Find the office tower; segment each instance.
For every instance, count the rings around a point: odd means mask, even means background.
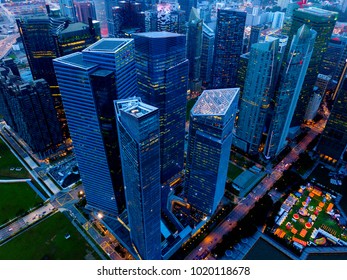
[[[72,0],[59,0],[60,11],[62,15],[62,16],[67,17],[73,22],[75,22],[77,21],[76,12],[74,5],[74,1]]]
[[[106,19],[108,32],[109,36],[112,37],[114,33],[114,24],[113,13],[112,8],[117,6],[118,2],[118,0],[104,0],[105,6]]]
[[[240,88],[240,94],[239,92],[240,98],[239,96],[240,101],[242,99],[242,95],[244,90],[244,86],[247,72],[248,65],[250,54],[250,52],[249,52],[240,56],[239,67],[237,73],[237,77],[236,86]]]
[[[93,1],[89,0],[80,0],[74,2],[74,6],[76,11],[77,20],[86,24],[88,24],[88,18],[93,18],[91,19],[96,20],[96,14],[95,5]]]
[[[278,0],[277,3],[278,6],[282,8],[281,9],[287,8],[287,7],[290,2],[290,0]]]
[[[261,25],[251,26],[251,31],[250,36],[248,49],[250,50],[252,45],[259,42],[259,37],[260,39],[261,32],[264,28],[264,25],[260,24]]]
[[[81,50],[95,42],[100,38],[100,31],[96,29],[96,22],[91,22],[87,25],[83,23],[73,23],[69,24],[68,19],[54,16],[49,10],[49,16],[31,17],[27,17],[16,20],[20,34],[24,47],[32,75],[34,80],[43,78],[49,84],[52,96],[54,100],[54,104],[63,132],[64,138],[69,138],[69,133],[66,123],[66,119],[60,94],[54,70],[53,63],[54,58],[76,52]]]
[[[212,88],[229,88],[234,86],[236,82],[237,71],[239,64],[239,58],[242,53],[243,38],[245,23],[246,13],[241,11],[227,9],[223,10],[218,10],[217,19],[217,23],[215,36],[214,58],[212,74]]]
[[[160,227],[161,211],[160,157],[160,151],[159,109],[142,102],[140,98],[130,98],[115,101],[118,135],[120,150],[127,208],[131,239],[141,259],[150,260],[156,260],[161,259],[161,231]]]
[[[178,0],[178,2],[180,6],[182,11],[185,11],[186,19],[184,20],[189,21],[189,19],[192,8],[197,8],[197,0]]]
[[[318,74],[317,79],[315,85],[313,89],[313,93],[309,101],[305,116],[305,120],[312,121],[315,117],[317,114],[319,108],[324,96],[327,89],[327,87],[331,79],[331,76],[324,75],[322,74]]]
[[[309,100],[313,91],[313,87],[316,81],[322,59],[327,49],[327,46],[337,19],[337,13],[313,7],[306,8],[300,8],[294,11],[292,23],[289,36],[289,43],[291,42],[292,38],[297,32],[298,29],[304,24],[313,29],[317,32],[314,48],[309,65],[297,104],[291,126],[298,126],[303,123],[305,114]]]
[[[202,83],[204,87],[208,87],[211,81],[211,77],[213,61],[214,46],[215,34],[211,28],[207,26],[204,22],[203,26],[202,35],[202,42],[201,61],[201,65],[200,72]]]
[[[185,11],[181,10],[177,0],[159,0],[159,3],[157,5],[157,31],[165,31],[183,34],[185,34]]]
[[[274,111],[269,132],[267,139],[265,154],[266,157],[271,157],[277,155],[284,148],[292,119],[300,93],[313,50],[315,40],[317,32],[304,25],[298,29],[297,33],[293,38],[290,48],[281,69],[279,85],[276,93]]]
[[[20,73],[17,65],[12,58],[4,58],[6,59],[2,59],[3,65],[11,69],[12,74],[18,77],[20,77]]]
[[[270,107],[272,100],[279,72],[281,61],[281,52],[285,51],[280,48],[278,39],[270,36],[267,41],[253,44],[250,53],[242,98],[240,102],[240,110],[236,130],[236,138],[233,144],[246,152],[252,154],[256,154],[261,148],[263,133],[267,131],[268,127]]]
[[[187,200],[190,205],[206,215],[211,216],[215,211],[223,196],[227,174],[234,122],[237,109],[239,88],[231,88],[229,89],[223,89],[205,90],[201,95],[191,111],[190,116],[190,120],[186,174],[186,187]]]
[[[130,39],[102,39],[82,51],[58,58],[53,61],[63,101],[67,119],[81,176],[85,190],[88,206],[94,209],[98,209],[116,215],[121,213],[124,208],[124,193],[116,129],[116,124],[113,100],[125,98],[137,95],[136,76],[134,54],[134,42]]]
[[[276,12],[275,11],[274,16],[272,23],[271,28],[276,29],[282,29],[284,23],[285,13],[281,12]]]
[[[23,82],[18,76],[14,76],[9,67],[3,66],[0,69],[0,109],[7,123],[31,148],[34,153],[37,153],[42,160],[57,150],[62,142],[62,136],[58,120],[55,113],[54,108],[53,101],[51,97],[48,84],[42,79],[37,80],[30,84]]]
[[[161,183],[165,182],[183,169],[186,105],[188,74],[188,61],[186,58],[186,36],[184,35],[166,32],[150,32],[148,33],[139,33],[134,36],[138,78],[139,95],[145,103],[149,104],[158,108],[160,113],[160,152],[161,174]]]
[[[346,150],[347,140],[347,109],[346,111],[347,103],[347,80],[344,75],[343,81],[340,86],[337,90],[338,92],[331,111],[328,121],[317,146],[316,150],[321,156],[326,158],[330,160],[335,163],[341,159],[343,155]]]
[[[197,96],[201,91],[201,84],[200,73],[201,65],[202,43],[202,35],[203,23],[198,14],[198,10],[192,7],[188,24],[187,41],[187,58],[189,61],[189,84],[188,88],[189,88],[191,97]]]

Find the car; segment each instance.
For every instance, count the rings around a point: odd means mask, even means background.
[[[9,228],[8,230],[10,233],[13,229],[14,228]]]

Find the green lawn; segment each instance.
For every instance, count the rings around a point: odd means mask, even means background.
[[[12,153],[2,139],[0,139],[0,179],[13,179],[20,178],[22,179],[29,178],[29,175],[27,171],[14,155]],[[18,168],[22,168],[21,171],[16,171],[15,169]],[[10,169],[15,168],[12,170]]]
[[[39,204],[42,200],[30,187],[28,184],[23,182],[24,183],[0,183],[0,225],[4,224],[5,222],[18,216],[22,214],[31,208]]]
[[[239,167],[231,163],[229,163],[228,171],[227,175],[230,180],[233,180],[243,172],[243,170]]]
[[[1,246],[0,247],[0,259],[23,260],[39,260],[43,259],[62,260],[83,260],[88,255],[87,259],[100,259],[95,252],[70,222],[64,214],[59,212],[19,235],[9,242]],[[71,237],[69,239],[65,239],[65,233],[69,233]]]
[[[197,98],[191,99],[187,101],[186,117],[187,122],[188,121],[190,116],[190,112],[192,108],[195,104],[198,99],[198,96]]]

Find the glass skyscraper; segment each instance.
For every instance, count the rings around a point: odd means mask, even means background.
[[[140,98],[130,98],[128,99],[115,101],[115,105],[117,118],[117,126],[124,182],[130,231],[130,235],[137,252],[142,259],[151,260],[161,259],[161,234],[160,225],[161,207],[160,203],[161,193],[160,175],[159,110],[152,106],[143,103]]]
[[[125,98],[137,95],[137,90],[134,52],[134,43],[132,39],[102,39],[81,52],[54,59],[54,66],[61,92],[70,131],[73,142],[81,176],[85,189],[88,206],[116,215],[122,212],[125,203],[118,143],[117,139],[115,113],[113,105],[113,100]]]
[[[212,29],[205,24],[203,24],[202,41],[201,61],[201,65],[200,72],[202,83],[204,87],[208,87],[211,81],[211,77],[213,61],[213,55],[214,45],[215,35]]]
[[[190,116],[190,122],[187,159],[185,192],[186,192],[188,203],[193,207],[206,215],[211,216],[215,211],[223,196],[227,174],[234,122],[238,104],[239,92],[239,88],[231,88],[229,89],[223,89],[205,90],[201,95],[191,111]]]
[[[274,111],[267,140],[265,152],[264,153],[266,157],[271,157],[279,154],[286,144],[286,138],[288,134],[290,125],[299,96],[312,53],[315,40],[317,33],[306,25],[303,25],[298,29],[297,33],[293,38],[288,54],[282,66],[280,74],[280,79],[276,93]]]
[[[313,92],[313,88],[319,73],[319,67],[322,61],[323,56],[327,50],[328,43],[337,20],[338,13],[314,7],[309,7],[307,8],[300,8],[294,11],[292,23],[289,36],[289,44],[291,43],[293,36],[297,34],[298,29],[304,24],[311,28],[317,32],[315,43],[310,63],[308,67],[299,98],[291,124],[292,127],[301,125],[303,122],[308,103]]]
[[[236,84],[237,71],[239,64],[240,55],[242,54],[243,39],[246,16],[246,12],[230,9],[219,9],[217,16],[217,23],[215,37],[214,57],[212,75],[212,88],[227,88],[234,87]]]
[[[149,104],[158,108],[160,113],[160,151],[161,173],[161,183],[165,182],[183,169],[186,106],[188,75],[188,61],[186,58],[186,36],[178,34],[166,32],[150,32],[134,34],[139,95],[145,103]]]

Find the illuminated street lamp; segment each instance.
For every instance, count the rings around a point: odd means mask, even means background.
[[[102,219],[103,218],[103,214],[99,212],[97,216],[98,216],[99,219]]]

